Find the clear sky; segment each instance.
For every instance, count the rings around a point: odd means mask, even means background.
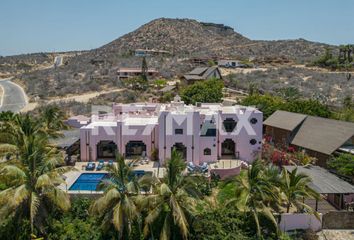
[[[223,23],[230,26],[248,38],[269,40],[303,38],[314,41],[335,44],[354,43],[354,0],[216,0],[63,0],[0,0],[0,55],[6,56],[15,54],[36,52],[78,50],[95,48],[107,43],[151,20],[162,17],[181,18],[191,18],[207,22]]]

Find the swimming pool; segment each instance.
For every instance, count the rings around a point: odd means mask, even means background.
[[[109,178],[109,175],[106,173],[82,173],[70,187],[69,190],[72,191],[97,191],[98,186],[101,181],[106,178]],[[135,176],[139,178],[146,174],[152,175],[152,172],[141,170],[137,170],[133,171]]]
[[[82,173],[75,182],[71,185],[72,186],[68,189],[72,191],[78,190],[87,191],[96,191],[97,189],[98,184],[106,177],[108,177],[109,176],[105,173]]]

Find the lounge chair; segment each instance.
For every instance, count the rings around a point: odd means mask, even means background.
[[[96,170],[99,171],[103,169],[105,165],[104,162],[104,160],[99,160],[99,162],[97,166]]]
[[[109,160],[108,162],[108,166],[113,166],[113,160]]]
[[[143,170],[134,170],[134,173],[136,177],[142,177],[145,173],[145,171]]]
[[[88,171],[93,171],[95,168],[96,164],[92,162],[90,162],[86,165],[85,170]]]
[[[187,170],[190,172],[194,172],[196,169],[196,167],[193,162],[188,162],[187,165]]]
[[[202,173],[206,173],[208,170],[208,164],[205,162],[202,163],[204,164],[199,165],[200,170]]]

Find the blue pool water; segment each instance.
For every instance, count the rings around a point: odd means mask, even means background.
[[[72,186],[71,186],[69,190],[77,190],[92,191],[96,191],[97,189],[98,184],[106,177],[107,177],[107,174],[103,173],[82,173]]]
[[[109,178],[108,174],[104,173],[82,173],[75,182],[71,186],[68,190],[75,191],[79,191],[77,190],[84,191],[97,191],[98,186],[101,181],[105,178]],[[146,174],[152,174],[152,172],[148,172],[141,170],[137,170],[133,172],[135,176],[140,177]]]

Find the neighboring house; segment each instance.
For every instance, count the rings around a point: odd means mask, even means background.
[[[167,55],[171,53],[168,51],[163,50],[149,49],[136,49],[135,52],[135,56],[141,57],[150,56]]]
[[[217,62],[219,67],[233,68],[244,67],[244,64],[241,64],[238,60],[234,60],[220,59],[222,60],[218,60],[218,62]]]
[[[300,114],[281,111],[275,111],[264,123],[266,135],[270,136],[272,141],[277,144],[292,145],[304,150],[309,155],[317,158],[317,164],[326,168],[326,162],[330,159],[331,155],[337,152],[350,152],[354,147],[354,123],[304,115]]]
[[[197,67],[187,74],[183,76],[183,78],[186,82],[188,84],[192,84],[197,81],[205,80],[213,78],[219,79],[223,79],[222,78],[219,68],[218,70],[218,67]]]
[[[49,142],[58,149],[63,151],[65,154],[65,161],[67,165],[73,165],[78,159],[78,158],[80,151],[80,129],[75,128],[73,129],[65,130],[61,131],[62,135],[61,137],[50,139],[50,141]]]
[[[317,164],[325,167],[327,162],[330,158],[330,156],[341,148],[349,145],[354,146],[354,123],[322,118],[316,117],[308,116],[302,125],[291,143],[293,145],[306,149],[306,153],[318,159]]]
[[[142,68],[119,68],[117,71],[117,72],[119,79],[124,79],[128,78],[137,77],[142,75]],[[147,76],[150,77],[157,77],[159,73],[156,69],[150,68],[149,68],[147,72]]]
[[[81,127],[86,125],[90,122],[90,118],[82,115],[76,115],[78,116],[73,116],[69,118],[64,122],[71,127],[76,128],[81,128]]]
[[[160,164],[164,164],[165,160],[171,157],[171,151],[175,148],[187,162],[198,164],[205,162],[215,162],[219,159],[237,159],[246,161],[250,163],[260,155],[262,141],[262,112],[253,107],[233,106],[224,106],[220,104],[201,104],[197,106],[185,105],[177,95],[174,100],[168,104],[147,103],[119,104],[113,106],[113,114],[104,116],[92,116],[92,122],[81,128],[81,161],[93,161],[99,159],[112,159],[117,151],[127,157],[151,156],[157,150]]]
[[[339,178],[339,177],[325,169],[318,166],[308,165],[310,166],[284,166],[286,170],[290,172],[296,168],[299,174],[305,174],[310,177],[312,181],[308,183],[308,187],[320,194],[329,202],[336,208],[340,210],[342,209],[346,209],[346,206],[354,201],[354,186],[347,182]],[[315,210],[318,211],[318,203],[316,200]]]
[[[266,135],[271,137],[272,142],[276,145],[281,146],[286,146],[290,144],[298,130],[300,126],[303,122],[307,116],[302,114],[295,113],[284,111],[279,110],[275,112],[264,121],[265,131]]]

